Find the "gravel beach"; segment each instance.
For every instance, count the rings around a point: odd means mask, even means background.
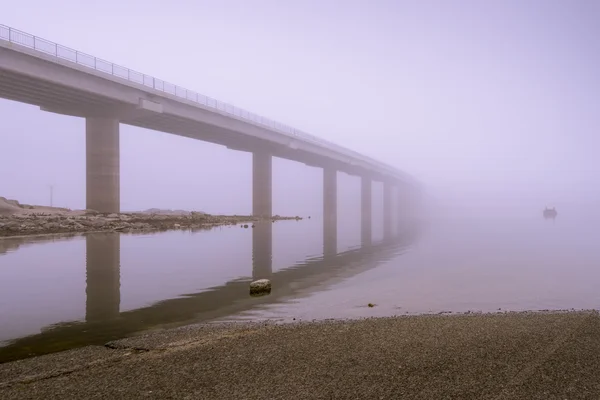
[[[288,324],[260,323],[189,326],[69,351],[0,365],[0,399],[21,399],[341,399],[600,399],[600,317],[596,311],[568,312],[521,312],[489,314],[430,315],[338,321],[305,322]]]

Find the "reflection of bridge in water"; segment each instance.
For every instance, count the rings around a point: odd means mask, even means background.
[[[86,314],[85,321],[62,322],[45,328],[41,333],[10,341],[5,347],[0,347],[0,363],[35,355],[39,355],[87,345],[102,345],[108,341],[128,336],[157,327],[172,327],[205,321],[249,310],[262,304],[281,302],[291,297],[297,297],[375,267],[380,263],[394,257],[410,246],[416,237],[417,229],[408,229],[398,234],[391,234],[378,243],[364,243],[358,248],[332,255],[337,235],[324,238],[324,255],[276,272],[272,273],[272,223],[258,223],[253,230],[253,263],[252,279],[269,278],[274,288],[269,296],[255,298],[249,297],[249,279],[232,280],[220,286],[207,289],[199,293],[185,294],[178,298],[160,301],[150,306],[120,313],[120,233],[91,234],[86,236]]]

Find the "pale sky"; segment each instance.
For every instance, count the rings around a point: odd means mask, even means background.
[[[139,71],[229,103],[324,138],[393,165],[421,180],[437,198],[466,201],[477,199],[486,204],[523,204],[533,208],[553,204],[571,207],[600,201],[597,127],[600,120],[600,3],[592,0],[428,1],[289,1],[229,0],[93,2],[31,0],[2,8],[1,23]],[[123,209],[168,208],[198,209],[213,213],[251,213],[251,155],[210,144],[121,124],[121,204]],[[0,195],[28,203],[49,204],[49,185],[54,183],[54,204],[77,208],[85,207],[85,127],[82,119],[46,113],[33,106],[0,100]],[[322,170],[278,158],[273,164],[274,212],[281,214],[321,214]],[[341,212],[358,211],[360,180],[340,174],[339,197]],[[382,196],[379,183],[374,190],[375,201]]]

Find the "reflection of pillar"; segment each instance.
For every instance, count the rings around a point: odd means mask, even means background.
[[[120,182],[119,139],[119,121],[115,119],[95,118],[86,118],[86,208],[95,210],[104,213],[120,213]]]
[[[116,233],[98,233],[86,235],[86,321],[101,321],[114,318],[119,315],[120,301],[120,234]]]
[[[270,154],[263,152],[253,152],[253,216],[272,217],[272,158]]]
[[[392,236],[392,225],[393,221],[392,212],[392,187],[390,183],[386,181],[383,185],[383,218],[384,236],[384,240],[390,240]]]
[[[269,279],[272,273],[272,231],[273,225],[271,221],[260,221],[255,223],[255,226],[252,230],[252,274],[253,280],[262,279]]]
[[[323,245],[324,247],[323,252],[325,257],[335,256],[337,253],[337,171],[333,168],[325,167],[323,170]]]
[[[372,183],[370,177],[364,175],[361,179],[361,243],[363,246],[371,244],[372,234]]]

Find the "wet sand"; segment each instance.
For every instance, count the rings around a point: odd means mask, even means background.
[[[461,315],[431,315],[287,324],[261,323],[190,326],[112,342],[104,346],[89,347],[0,365],[0,399],[86,399],[95,398],[128,399],[154,398],[163,399],[432,399],[600,399],[600,315],[595,311],[578,312],[473,314]]]

